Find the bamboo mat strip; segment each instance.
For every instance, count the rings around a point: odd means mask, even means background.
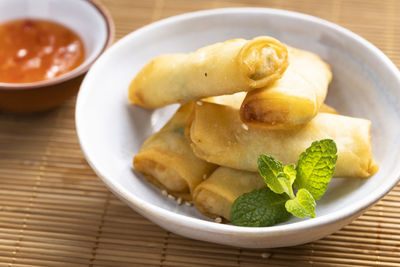
[[[400,266],[400,185],[396,186],[389,194],[352,223],[336,233],[309,244],[288,248],[266,249],[241,249],[188,239],[165,231],[133,211],[109,192],[89,167],[80,150],[74,126],[74,98],[61,107],[41,114],[19,115],[0,113],[0,266],[200,266],[386,266]],[[185,12],[222,7],[256,6],[288,9],[321,17],[344,26],[368,39],[380,48],[399,66],[400,62],[400,49],[397,44],[400,40],[400,2],[395,0],[376,1],[340,0],[325,1],[313,0],[268,0],[258,1],[230,0],[218,1],[156,0],[142,1],[120,0],[102,0],[113,16],[116,24],[116,37],[120,38],[139,27],[159,19]]]

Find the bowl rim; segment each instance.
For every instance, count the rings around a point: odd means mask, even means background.
[[[116,186],[113,182],[112,178],[114,175],[106,170],[100,170],[97,166],[96,161],[86,143],[84,128],[85,123],[81,115],[84,111],[84,103],[90,91],[85,89],[90,77],[96,70],[97,64],[101,64],[103,58],[106,58],[138,35],[158,27],[176,22],[183,22],[188,19],[218,15],[235,14],[252,14],[277,15],[304,20],[313,23],[320,24],[328,29],[348,38],[366,48],[373,54],[380,59],[389,70],[389,75],[394,77],[400,86],[400,72],[391,60],[380,50],[364,38],[349,30],[343,27],[323,19],[313,16],[297,12],[279,9],[269,8],[242,7],[238,8],[226,8],[205,10],[181,14],[176,16],[169,17],[149,24],[130,33],[113,45],[96,63],[85,78],[81,86],[77,99],[75,114],[75,121],[78,140],[82,151],[89,164],[98,176],[114,194],[137,211],[157,224],[174,223],[179,227],[185,229],[200,230],[210,233],[216,233],[230,235],[245,235],[249,237],[264,236],[262,237],[280,235],[284,232],[290,235],[302,230],[320,227],[338,222],[360,213],[383,197],[386,194],[400,181],[400,165],[392,171],[392,178],[386,182],[370,195],[339,210],[311,219],[286,224],[267,227],[245,227],[226,224],[221,224],[197,218],[191,217],[168,210],[143,200],[139,197],[132,194],[125,188]],[[230,242],[221,240],[220,243],[228,244]]]
[[[108,47],[110,47],[114,40],[115,34],[115,25],[111,15],[107,9],[97,0],[84,0],[88,3],[94,7],[106,23],[106,39],[104,44],[102,48],[94,58],[90,61],[82,68],[77,67],[61,75],[51,79],[32,82],[26,83],[8,83],[0,82],[0,90],[8,91],[11,90],[13,91],[18,90],[28,90],[50,86],[62,83],[66,81],[71,80],[87,72],[92,65]],[[81,65],[87,61],[85,60]]]

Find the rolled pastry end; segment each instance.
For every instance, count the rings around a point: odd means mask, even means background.
[[[201,187],[194,192],[193,201],[197,209],[203,214],[208,217],[213,218],[221,217],[220,216],[229,221],[230,219],[230,214],[232,203],[232,201],[226,199],[222,196],[206,188]]]
[[[379,165],[377,163],[374,158],[372,158],[369,163],[368,171],[368,175],[365,177],[367,178],[371,176],[376,173],[379,169]]]
[[[323,103],[320,108],[319,112],[322,113],[327,113],[339,115],[339,112],[334,108],[328,105]]]
[[[140,90],[136,89],[136,85],[134,85],[135,80],[133,80],[130,85],[129,88],[129,101],[133,104],[143,107],[148,107],[148,104],[144,101],[144,97],[142,95],[142,90]]]
[[[143,174],[146,179],[151,183],[163,190],[165,190],[170,194],[176,197],[180,197],[185,200],[191,200],[190,188],[185,178],[169,166],[165,166],[159,162],[154,160],[150,157],[146,157],[146,155],[137,155],[134,159],[133,163],[135,170]]]
[[[364,169],[366,169],[366,172],[364,176],[361,177],[366,178],[368,178],[377,173],[379,169],[379,165],[378,164],[373,156],[372,150],[371,131],[371,122],[369,122],[368,127],[368,136],[369,152],[371,155],[371,157],[369,157],[367,162],[368,166]]]
[[[240,110],[240,116],[242,121],[247,124],[255,127],[273,130],[292,129],[302,125],[314,117],[318,113],[318,108],[314,102],[296,97],[289,97],[286,95],[275,94],[271,95],[267,98],[258,97],[257,90],[249,92]]]
[[[237,198],[243,194],[265,186],[265,183],[262,177],[257,173],[242,171],[224,167],[219,167],[211,174],[209,178],[198,185],[194,191],[193,196],[193,201],[198,210],[205,215],[212,218],[218,217],[222,217],[228,221],[230,220],[230,216],[232,205]]]
[[[363,178],[368,178],[375,174],[379,170],[379,166],[374,157],[372,152],[371,129],[371,121],[368,121],[368,131],[367,129],[368,135],[366,143],[367,151],[367,153],[371,156],[367,157],[364,157],[367,159],[363,162],[366,162],[362,169],[363,173],[359,176]]]
[[[243,71],[246,75],[251,88],[262,88],[282,77],[289,64],[288,59],[288,51],[286,46],[272,37],[263,36],[252,39],[244,45],[239,54],[241,64],[242,64]]]

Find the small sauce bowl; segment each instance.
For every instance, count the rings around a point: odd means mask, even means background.
[[[2,0],[0,3],[0,24],[13,20],[26,18],[31,19],[37,19],[50,21],[62,24],[78,34],[84,44],[86,57],[83,63],[74,69],[66,73],[47,80],[25,83],[6,83],[0,82],[0,111],[19,112],[32,112],[48,110],[61,104],[67,99],[73,96],[78,92],[80,84],[85,74],[93,63],[112,43],[114,36],[114,25],[111,17],[104,7],[94,0],[75,0],[71,1],[59,0]]]

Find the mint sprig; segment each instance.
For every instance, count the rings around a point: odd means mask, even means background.
[[[299,189],[303,188],[307,189],[316,200],[320,199],[327,189],[329,183],[334,172],[337,159],[337,150],[335,142],[329,139],[324,139],[324,140],[313,142],[311,146],[304,152],[300,156],[297,168],[297,176],[294,184],[295,188]]]
[[[260,155],[258,159],[258,169],[265,182],[267,187],[244,194],[235,200],[232,206],[231,213],[231,221],[233,225],[248,226],[270,226],[288,219],[290,214],[300,218],[309,217],[315,218],[316,200],[320,199],[327,189],[329,183],[333,175],[337,158],[337,150],[335,142],[329,138],[324,140],[316,141],[300,155],[297,168],[292,164],[285,166],[270,155]],[[298,191],[296,195],[294,194],[293,185]]]
[[[267,187],[262,188],[242,195],[232,204],[231,219],[232,224],[240,226],[249,226],[253,227],[266,226],[270,226],[285,221],[290,217],[290,213],[286,211],[285,206],[286,201],[289,199],[285,194],[276,194]]]
[[[285,206],[286,210],[295,216],[301,218],[307,217],[311,217],[314,218],[315,216],[315,211],[316,203],[313,197],[307,189],[301,188],[297,193],[295,198],[293,199],[288,200],[285,204]]]

